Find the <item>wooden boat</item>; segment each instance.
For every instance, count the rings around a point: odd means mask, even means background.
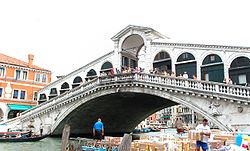
[[[31,137],[27,137],[21,138],[23,137],[17,138],[13,137],[7,138],[0,138],[0,142],[31,142],[38,141],[42,139],[47,137],[49,135],[45,135],[41,136],[37,136]]]
[[[38,141],[45,138],[49,136],[50,135],[36,136],[29,136],[32,134],[29,132],[0,132],[0,142],[31,142]]]

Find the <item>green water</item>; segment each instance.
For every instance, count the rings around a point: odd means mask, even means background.
[[[49,137],[42,140],[35,142],[14,142],[10,143],[4,142],[0,142],[0,151],[61,151],[61,139],[60,137],[58,138]],[[152,132],[148,133],[143,133],[138,135],[147,135],[151,136],[160,135],[160,132]],[[167,133],[171,133],[176,134],[176,130],[174,129],[166,129],[161,132]]]
[[[1,142],[0,145],[0,151],[61,151],[61,138],[51,138],[49,137],[42,140],[35,142],[23,142],[15,143]]]

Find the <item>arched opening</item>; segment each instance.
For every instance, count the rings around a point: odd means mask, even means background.
[[[150,115],[164,108],[170,107],[180,104],[175,101],[182,100],[186,104],[181,104],[182,108],[173,108],[173,110],[169,112],[165,112],[165,120],[169,119],[169,114],[176,115],[181,115],[186,123],[194,122],[191,124],[195,124],[196,120],[200,120],[204,114],[211,118],[212,116],[207,115],[205,111],[195,108],[193,108],[197,110],[202,112],[190,112],[190,107],[195,107],[192,103],[188,103],[184,100],[175,98],[171,100],[161,97],[158,95],[151,95],[154,93],[149,94],[141,93],[122,92],[120,93],[107,93],[107,95],[100,95],[99,97],[91,98],[91,101],[83,104],[79,106],[71,111],[68,111],[69,114],[59,123],[64,123],[66,120],[72,127],[72,134],[79,134],[80,131],[82,135],[83,134],[89,134],[89,127],[91,127],[93,121],[95,121],[101,114],[101,117],[106,126],[105,133],[117,133],[130,132],[143,120]],[[62,132],[63,126],[58,126],[58,129],[54,129],[53,134],[58,134]],[[79,115],[86,115],[91,113],[91,116],[83,118]],[[210,120],[213,122],[217,120]],[[95,112],[92,112],[94,108]],[[161,117],[164,114],[160,114]],[[125,118],[129,116],[131,118]],[[80,122],[74,122],[78,120]],[[195,114],[197,113],[202,115]]]
[[[158,71],[162,73],[166,72],[170,74],[172,73],[171,60],[170,55],[166,52],[162,51],[158,53],[155,57],[153,62],[153,66],[154,70]]]
[[[73,80],[72,89],[80,85],[83,81],[81,77],[79,76],[78,76]]]
[[[201,70],[201,78],[202,80],[218,82],[223,82],[224,78],[224,65],[221,58],[217,55],[215,54],[211,54],[207,56],[206,56],[203,61],[202,63]]]
[[[144,41],[142,37],[136,34],[134,34],[129,36],[124,40],[124,41],[121,48],[121,61],[122,69],[132,68],[133,69],[138,66],[139,55],[138,55],[141,49],[143,49],[144,43]]]
[[[110,75],[112,72],[113,67],[112,63],[111,63],[108,61],[104,63],[101,68],[100,74],[103,75]]]
[[[197,76],[197,64],[194,57],[191,53],[186,52],[182,54],[178,57],[176,65],[176,76],[179,76],[184,74],[184,73],[188,74],[188,78],[193,78],[193,76]]]
[[[38,104],[40,104],[46,101],[47,101],[47,97],[46,94],[43,93],[39,95],[39,99]]]
[[[51,88],[49,96],[49,100],[57,96],[58,96],[57,89],[55,88]]]
[[[234,59],[230,66],[229,71],[229,77],[232,81],[232,82],[237,84],[240,85],[249,85],[250,81],[250,59],[246,57],[239,57],[235,59]]]
[[[20,111],[15,110],[11,110],[10,112],[9,110],[8,117],[6,118],[11,119],[17,117],[17,116],[19,112]]]
[[[60,94],[62,94],[70,90],[69,85],[67,82],[64,82],[61,86]]]
[[[92,69],[88,71],[85,79],[87,80],[85,81],[91,80],[97,77],[97,74],[95,70],[93,69]]]

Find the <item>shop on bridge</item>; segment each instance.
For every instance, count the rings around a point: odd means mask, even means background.
[[[111,70],[113,70],[113,66],[111,62],[107,61],[102,65],[100,72],[100,75],[111,75],[113,71]]]
[[[229,76],[232,81],[234,84],[243,85],[248,85],[249,87],[250,79],[250,59],[246,57],[239,57],[235,59],[234,59],[231,64],[229,70]]]
[[[172,72],[172,67],[170,55],[166,52],[162,51],[158,53],[155,57],[153,63],[153,68],[158,70],[163,73],[164,72],[168,72],[166,73],[171,74]]]
[[[97,74],[95,70],[93,69],[92,69],[88,71],[85,79],[87,81],[91,80],[97,77]]]
[[[201,80],[211,81],[218,82],[223,82],[224,78],[224,64],[219,56],[215,54],[211,54],[207,56],[206,56],[202,63],[201,70]]]
[[[182,54],[178,57],[176,65],[176,76],[181,76],[185,73],[189,74],[188,75],[188,78],[193,78],[193,76],[197,76],[197,64],[195,58],[191,53],[186,52]]]

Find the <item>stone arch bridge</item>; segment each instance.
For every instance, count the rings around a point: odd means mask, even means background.
[[[23,112],[20,117],[6,121],[10,128],[26,128],[33,124],[35,131],[39,131],[40,124],[43,123],[45,133],[50,133],[53,135],[60,135],[66,123],[71,125],[71,135],[81,135],[91,133],[93,123],[99,116],[103,119],[105,126],[105,133],[110,134],[129,132],[133,130],[135,126],[148,116],[153,113],[164,108],[179,104],[185,105],[196,112],[201,114],[223,130],[230,130],[230,126],[247,126],[250,121],[249,115],[250,111],[249,104],[250,88],[241,86],[224,84],[220,83],[187,79],[168,76],[162,76],[150,74],[138,73],[133,73],[129,74],[122,74],[110,76],[102,76],[98,77],[46,102],[45,102],[30,110]]]

